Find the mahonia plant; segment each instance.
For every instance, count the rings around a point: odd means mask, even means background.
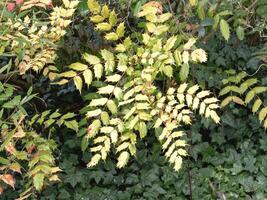
[[[19,55],[16,59],[16,63],[20,74],[22,75],[29,70],[32,70],[36,72],[43,70],[44,75],[50,75],[48,76],[52,81],[56,76],[57,69],[52,65],[56,57],[57,44],[61,38],[65,35],[66,29],[71,22],[71,19],[79,2],[80,1],[75,1],[63,0],[63,5],[60,7],[53,7],[52,11],[49,13],[49,17],[43,18],[38,17],[35,13],[25,14],[21,16],[17,15],[14,19],[10,18],[2,23],[1,21],[0,29],[5,31],[0,32],[1,43],[3,43],[0,47],[3,52],[10,52]],[[20,12],[26,12],[33,7],[37,7],[41,9],[46,8],[50,5],[48,0],[42,0],[38,1],[28,1],[24,2],[20,9]]]
[[[243,106],[249,106],[254,114],[258,113],[258,118],[260,122],[260,124],[261,122],[266,130],[267,127],[267,107],[264,103],[264,101],[261,97],[260,95],[265,92],[267,91],[267,87],[265,86],[257,86],[256,84],[258,83],[258,79],[256,78],[249,77],[247,73],[243,71],[238,73],[237,74],[235,70],[231,70],[227,73],[231,75],[230,76],[222,81],[224,85],[224,87],[220,92],[219,96],[224,96],[224,98],[221,103],[221,107],[226,107],[229,103],[233,102]]]
[[[92,15],[90,18],[95,27],[114,48],[110,49],[102,49],[96,56],[85,52],[82,57],[84,62],[76,62],[69,65],[68,70],[58,75],[59,80],[53,84],[63,85],[72,81],[82,95],[90,95],[90,100],[81,112],[87,120],[81,120],[79,135],[83,137],[81,147],[83,151],[89,149],[93,155],[87,166],[91,167],[97,165],[100,160],[105,160],[111,151],[111,146],[115,147],[118,161],[116,167],[121,168],[125,166],[131,156],[135,156],[137,139],[142,139],[155,128],[160,133],[159,140],[166,157],[177,172],[182,167],[182,157],[187,155],[186,148],[187,144],[183,137],[185,135],[184,126],[192,123],[194,112],[205,118],[211,118],[215,123],[219,123],[220,119],[216,112],[219,107],[217,98],[213,97],[209,91],[200,89],[199,85],[190,85],[185,82],[188,76],[190,68],[189,63],[201,63],[207,60],[206,52],[202,49],[195,47],[195,38],[190,38],[183,44],[180,36],[168,34],[169,27],[168,22],[172,17],[172,13],[163,13],[159,5],[148,3],[143,6],[137,16],[141,20],[145,17],[145,26],[141,29],[142,33],[137,39],[126,36],[125,24],[117,17],[116,12],[109,9],[107,5],[101,6],[96,0],[88,0],[88,6]],[[173,86],[165,90],[159,86],[166,80],[172,81],[175,72],[179,72],[180,84],[173,83]]]

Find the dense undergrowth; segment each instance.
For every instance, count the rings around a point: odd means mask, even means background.
[[[141,0],[123,1],[83,1],[17,0],[13,1],[1,1],[0,50],[0,199],[122,199],[170,199],[255,199],[263,200],[267,198],[267,132],[267,73],[266,20],[267,0],[253,1],[201,0],[179,1],[150,1]]]

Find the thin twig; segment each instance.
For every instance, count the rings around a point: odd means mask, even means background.
[[[261,68],[263,66],[267,66],[266,64],[261,64],[256,71],[252,74],[248,74],[248,76],[252,76],[256,75]]]
[[[172,8],[172,6],[169,0],[167,0],[170,10],[171,13],[174,14],[174,12]]]
[[[8,0],[6,0],[4,4],[4,6],[2,10],[0,18],[0,23],[2,20],[2,19],[5,7],[6,7],[7,3]]]

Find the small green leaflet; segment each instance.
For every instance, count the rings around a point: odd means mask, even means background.
[[[111,41],[115,41],[119,39],[118,35],[116,33],[112,32],[111,33],[107,33],[105,36],[105,39]]]
[[[172,37],[168,39],[164,47],[164,51],[170,51],[174,46],[177,39],[177,37],[176,36],[172,36]]]
[[[89,87],[92,82],[93,76],[92,71],[89,69],[88,69],[84,71],[83,74],[84,80],[88,87]]]
[[[77,132],[78,132],[79,127],[77,121],[76,120],[73,120],[69,121],[64,121],[64,125],[68,128],[73,130]]]
[[[108,100],[107,98],[101,98],[97,99],[93,99],[90,103],[89,106],[102,106],[106,104]]]
[[[101,109],[95,109],[97,110],[88,111],[86,115],[88,118],[95,117],[101,114],[102,110],[101,112]]]
[[[102,87],[98,89],[98,93],[101,94],[109,94],[113,93],[115,86],[111,85],[107,85],[107,86]]]
[[[236,32],[237,36],[239,40],[243,40],[245,36],[244,28],[240,26],[238,26]]]
[[[114,10],[110,13],[109,19],[109,23],[112,27],[113,26],[117,23],[117,15]]]
[[[95,65],[100,63],[100,59],[96,56],[88,54],[89,53],[84,53],[83,55],[83,59],[87,62],[92,65]]]
[[[230,30],[228,22],[223,19],[221,19],[220,24],[220,28],[222,35],[226,41],[228,41],[230,37]]]
[[[108,108],[112,114],[116,115],[117,113],[117,106],[114,101],[110,100],[108,100],[107,105]]]
[[[138,129],[140,134],[140,138],[142,139],[143,138],[147,135],[147,127],[145,122],[140,122],[139,125]]]
[[[108,31],[112,29],[112,26],[108,23],[100,23],[96,25],[96,29],[100,31]]]
[[[87,3],[89,10],[94,14],[98,14],[100,12],[101,8],[97,1],[95,0],[88,0]]]
[[[81,94],[82,88],[82,86],[83,82],[81,78],[82,77],[76,76],[74,78],[74,83],[76,87],[79,91]]]
[[[68,67],[71,69],[78,71],[83,71],[87,69],[88,68],[87,65],[77,62],[72,64]]]
[[[34,187],[35,187],[37,191],[41,191],[42,187],[43,187],[44,179],[44,174],[42,173],[37,173],[39,174],[35,174],[33,177],[33,181]]]
[[[119,38],[122,38],[124,36],[125,32],[125,26],[123,21],[122,23],[120,23],[116,30],[116,33]]]
[[[94,73],[96,78],[99,79],[102,77],[103,73],[103,65],[101,64],[96,64],[94,67]]]
[[[121,75],[117,74],[113,74],[115,75],[108,76],[106,77],[106,81],[109,82],[117,82],[121,79]]]
[[[181,67],[179,75],[180,75],[180,77],[181,81],[185,81],[187,78],[189,74],[189,64],[188,63],[184,63]]]
[[[81,145],[81,150],[84,152],[87,148],[89,143],[88,139],[89,138],[85,136],[82,138]]]

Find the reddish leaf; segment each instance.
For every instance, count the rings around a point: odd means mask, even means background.
[[[9,12],[13,12],[13,11],[15,8],[15,3],[8,3],[7,5],[7,9]]]
[[[2,186],[0,186],[0,195],[3,194],[4,190]]]
[[[14,155],[16,151],[16,150],[12,143],[8,143],[5,147],[5,150],[12,155]]]
[[[33,143],[31,146],[27,147],[27,153],[30,154],[31,154],[34,149],[35,149],[35,145]]]
[[[16,138],[22,138],[26,135],[24,131],[20,125],[17,129],[17,132],[15,133],[13,137]]]
[[[1,175],[0,178],[2,181],[9,185],[14,189],[15,181],[15,180],[11,174],[3,174],[5,175]]]
[[[18,5],[23,3],[25,1],[23,0],[16,0],[16,4]]]

